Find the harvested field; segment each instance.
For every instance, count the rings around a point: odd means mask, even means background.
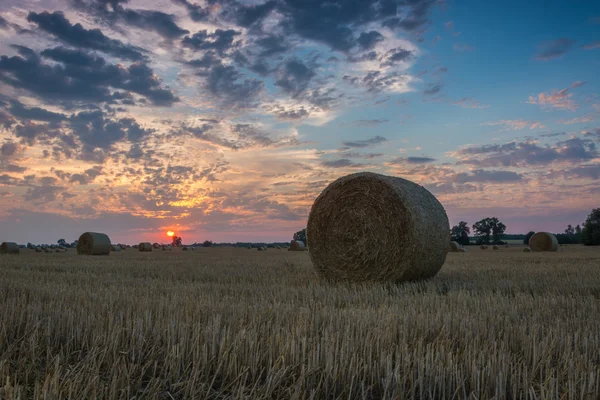
[[[325,284],[316,277],[307,252],[261,252],[232,248],[199,248],[192,252],[122,252],[103,257],[77,257],[75,252],[45,254],[23,251],[20,257],[0,257],[0,399],[34,398],[111,399],[335,398],[444,399],[599,399],[600,391],[600,249],[562,245],[557,253],[523,253],[523,245],[491,253],[471,245],[465,254],[451,253],[439,273],[429,281],[400,284]]]

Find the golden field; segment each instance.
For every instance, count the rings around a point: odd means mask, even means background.
[[[140,253],[132,248],[109,256],[77,256],[73,249],[63,254],[44,254],[22,249],[19,256],[0,256],[0,399],[224,399],[228,398],[307,399],[600,399],[600,248],[562,246],[559,253],[522,253],[522,246],[484,251],[471,245],[467,253],[450,253],[440,273],[431,281],[398,285],[330,285],[316,278],[307,253],[270,249],[265,252],[234,248],[202,248],[190,251]]]

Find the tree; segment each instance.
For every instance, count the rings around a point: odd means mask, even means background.
[[[600,208],[596,208],[591,211],[586,220],[583,227],[582,232],[582,241],[584,245],[600,245]]]
[[[172,238],[172,244],[170,244],[174,247],[181,247],[182,243],[182,238],[178,236],[174,235]]]
[[[66,246],[66,244],[67,244],[65,239],[62,238],[58,240],[57,243],[60,246]]]
[[[452,240],[457,242],[462,245],[469,245],[469,237],[470,229],[466,221],[460,221],[456,226],[452,227],[451,232],[451,236]]]
[[[490,218],[485,218],[477,222],[473,225],[473,229],[476,235],[484,238],[482,242],[486,243],[490,243],[490,236],[493,236],[493,241],[498,242],[506,230],[506,226],[495,217]]]
[[[306,228],[304,228],[304,229],[295,233],[294,232],[293,239],[295,241],[301,241],[306,244]]]
[[[210,247],[214,244],[212,243],[214,242],[207,240],[205,241],[204,241],[202,245],[204,246],[202,247]]]
[[[536,233],[533,231],[531,231],[526,234],[526,235],[523,242],[525,245],[529,245],[529,242],[530,238]]]

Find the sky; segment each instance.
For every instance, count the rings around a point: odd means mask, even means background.
[[[351,172],[370,171],[409,179],[429,189],[445,207],[451,224],[496,216],[507,225],[507,233],[547,230],[561,233],[568,224],[581,224],[592,208],[600,207],[600,2],[594,0],[505,2],[422,0],[143,0],[3,0],[0,4],[0,241],[52,243],[61,238],[72,241],[85,231],[107,232],[113,242],[168,241],[166,230],[173,230],[187,242],[286,241],[305,226],[312,202],[328,183]]]

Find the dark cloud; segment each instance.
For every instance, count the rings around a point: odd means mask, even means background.
[[[11,142],[4,142],[0,148],[0,154],[4,157],[8,158],[13,156],[17,151],[19,147],[17,143]]]
[[[232,48],[235,37],[242,33],[231,29],[225,30],[218,29],[213,33],[208,34],[207,30],[201,30],[191,36],[187,36],[182,40],[182,44],[186,47],[196,50],[213,50],[220,54],[222,54]]]
[[[369,92],[378,93],[392,88],[400,84],[404,84],[408,78],[406,75],[398,73],[384,73],[380,71],[369,71],[363,78],[359,77],[347,75],[343,76],[343,80],[355,86],[364,88]]]
[[[252,78],[246,78],[234,67],[230,65],[226,66],[222,64],[214,65],[208,72],[198,74],[205,77],[205,88],[225,105],[237,108],[251,108],[257,106],[257,97],[262,92],[264,85],[262,81]]]
[[[398,157],[389,161],[388,164],[393,165],[398,165],[407,163],[410,164],[425,164],[430,163],[436,161],[436,159],[435,158],[427,157]]]
[[[186,7],[188,11],[190,17],[193,21],[198,22],[206,20],[210,16],[210,12],[208,9],[204,8],[197,4],[190,2],[186,0],[172,0],[173,3],[182,5]]]
[[[566,38],[561,38],[559,39],[542,43],[539,47],[539,51],[535,57],[538,60],[548,60],[560,57],[570,50],[571,47],[575,44],[574,40]]]
[[[341,154],[342,157],[347,158],[353,158],[372,159],[380,157],[381,157],[385,154],[381,153],[366,153],[350,152],[346,152]]]
[[[276,6],[276,1],[270,0],[262,4],[242,5],[236,2],[229,2],[231,5],[226,10],[223,15],[227,18],[232,19],[239,25],[245,27],[249,27],[253,25],[259,25],[269,14]],[[232,7],[233,3],[236,5]]]
[[[363,140],[352,141],[348,141],[342,142],[344,146],[352,148],[363,148],[376,145],[383,143],[387,141],[387,139],[381,136],[377,136],[372,138]]]
[[[426,95],[434,95],[440,92],[443,86],[442,84],[429,84],[427,89],[425,89],[423,93]]]
[[[316,74],[315,72],[300,60],[294,57],[293,59],[287,60],[280,69],[278,74],[278,78],[275,84],[283,89],[287,93],[294,97],[295,97],[304,92],[311,80]]]
[[[395,48],[388,51],[381,59],[381,67],[392,66],[396,64],[396,63],[404,61],[412,57],[413,53],[412,51],[407,50],[399,48]]]
[[[337,159],[339,160],[328,161],[324,161],[321,163],[324,167],[335,168],[345,168],[350,167],[355,168],[364,166],[364,164],[362,164],[356,163],[348,159]]]
[[[491,145],[470,147],[459,150],[456,154],[460,159],[459,164],[467,164],[476,165],[482,167],[493,167],[497,166],[514,167],[524,167],[530,165],[542,165],[551,163],[556,161],[573,162],[571,163],[591,160],[599,156],[595,143],[590,140],[578,138],[573,138],[565,141],[558,142],[553,146],[541,146],[534,142],[529,141],[519,142],[513,142],[501,145]]]
[[[454,181],[460,184],[471,182],[490,183],[506,183],[517,182],[523,180],[523,175],[511,171],[483,170],[475,170],[468,173],[457,173]]]
[[[28,21],[36,23],[40,29],[52,34],[62,41],[68,44],[76,47],[102,51],[103,52],[123,59],[135,61],[140,61],[144,59],[143,50],[133,46],[125,44],[118,40],[112,39],[104,35],[100,29],[87,30],[79,23],[72,25],[68,19],[60,12],[50,13],[46,11],[41,13],[30,12],[27,18]]]
[[[563,175],[568,178],[592,179],[596,180],[600,179],[600,164],[596,164],[594,165],[583,165],[564,171]]]
[[[119,22],[145,30],[153,31],[165,38],[170,40],[175,39],[189,33],[189,31],[181,28],[176,24],[174,15],[167,14],[160,11],[150,10],[125,9],[121,4],[125,4],[129,0],[72,0],[74,5],[80,10],[88,13],[102,19],[111,24]]]
[[[9,28],[9,24],[7,20],[0,15],[0,29],[7,29]]]
[[[351,123],[359,127],[372,127],[385,123],[389,122],[389,120],[385,119],[369,119],[365,120],[356,120]]]
[[[284,37],[275,35],[270,35],[257,40],[256,39],[256,44],[263,50],[258,54],[262,57],[269,57],[276,54],[283,53],[287,51],[289,47]]]
[[[16,126],[14,130],[14,135],[22,139],[30,145],[33,145],[37,139],[48,139],[58,137],[60,134],[60,130],[56,129],[52,129],[48,124],[42,124],[36,123],[29,121],[28,121]]]
[[[384,40],[383,35],[376,31],[365,32],[361,33],[357,40],[358,45],[361,50],[369,50],[373,48],[377,43]]]
[[[51,185],[42,185],[28,188],[27,191],[23,196],[23,200],[28,202],[39,203],[48,203],[56,200],[57,196],[60,192],[64,190],[64,187],[57,186]]]
[[[147,98],[155,105],[162,106],[170,106],[178,100],[169,89],[163,87],[161,82],[147,65],[143,63],[135,63],[127,67],[120,65],[109,64],[101,57],[88,54],[79,50],[71,50],[60,47],[43,51],[42,55],[60,63],[52,65],[43,63],[36,53],[27,48],[19,47],[20,56],[9,57],[5,56],[0,56],[0,81],[15,87],[25,89],[41,98],[50,101],[85,103],[93,103],[114,102],[114,92],[110,89],[120,89],[136,93]]]
[[[46,122],[55,123],[66,120],[67,116],[63,114],[59,113],[55,113],[38,107],[27,107],[18,101],[14,100],[10,101],[11,106],[10,112],[13,116],[21,119],[25,119],[38,121],[42,121]]]

